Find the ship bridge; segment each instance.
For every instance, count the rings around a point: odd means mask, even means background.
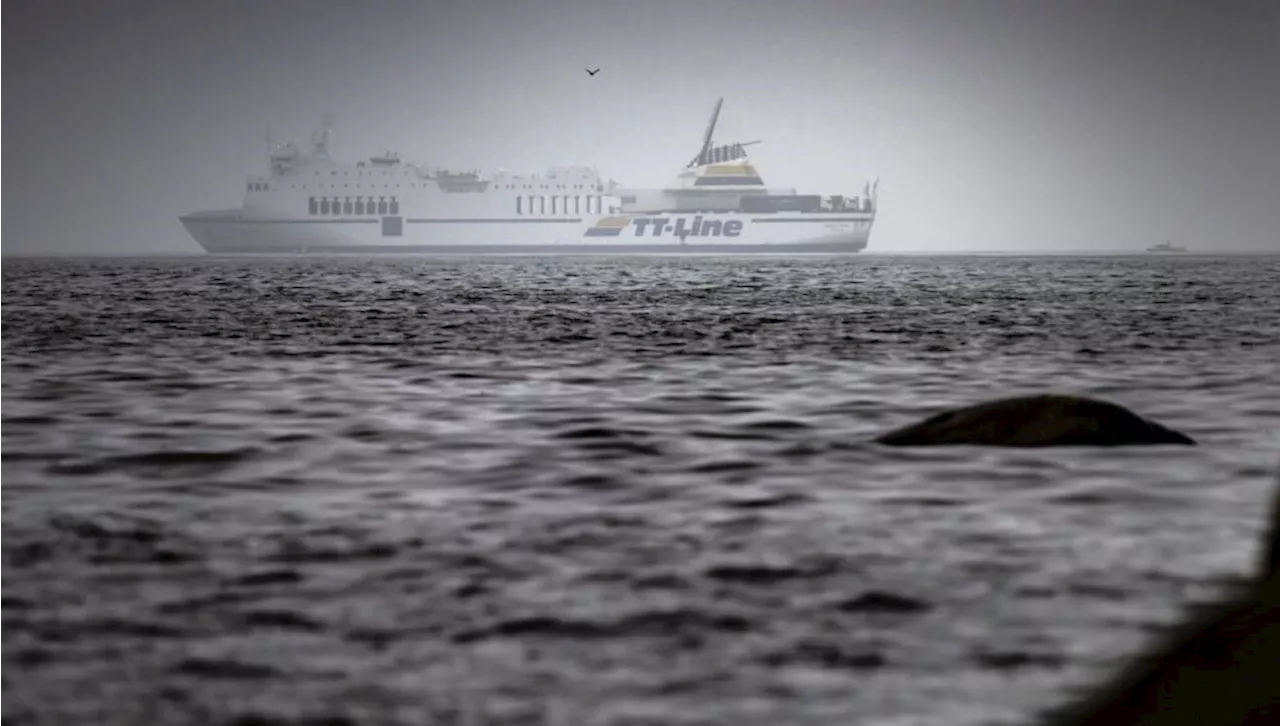
[[[686,165],[686,171],[679,175],[677,189],[694,188],[698,189],[731,187],[763,190],[764,182],[756,168],[748,159],[747,147],[762,141],[738,142],[717,146],[713,145],[713,137],[723,102],[722,98],[717,100],[707,127],[698,154]]]
[[[798,195],[795,189],[768,188],[756,167],[749,159],[748,147],[762,142],[758,140],[717,145],[712,142],[724,99],[718,99],[704,133],[699,151],[669,185],[659,189],[620,189],[616,192],[622,213],[735,212],[760,213],[783,212],[872,212],[874,191],[867,187],[862,197]]]
[[[672,182],[662,189],[636,190],[621,190],[617,192],[623,211],[630,212],[686,211],[703,212],[734,211],[739,209],[742,196],[761,195],[773,192],[790,194],[792,190],[768,190],[758,170],[748,157],[747,147],[762,142],[754,141],[714,145],[713,139],[723,101],[718,98],[702,138],[698,152]]]

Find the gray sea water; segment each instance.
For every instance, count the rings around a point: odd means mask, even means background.
[[[1252,571],[1280,449],[1280,258],[857,257],[850,258],[130,259],[6,260],[3,266],[3,708],[5,724],[890,724],[1020,724],[1108,674],[1195,602],[1209,599]],[[890,449],[866,443],[871,436],[953,404],[1040,390],[1100,395],[1197,437],[1202,446],[1098,450]]]

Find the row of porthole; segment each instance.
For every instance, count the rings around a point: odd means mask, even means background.
[[[395,197],[382,197],[377,199],[361,197],[349,197],[340,199],[310,197],[308,201],[308,211],[310,215],[332,216],[351,215],[359,216],[372,215],[398,215],[400,211],[399,199]]]
[[[495,188],[515,189],[516,188],[531,189],[536,188],[532,185],[528,184],[519,185],[513,184],[496,184]],[[551,185],[543,184],[537,186],[538,189],[569,189],[570,185],[561,184],[557,185]],[[575,184],[570,187],[574,189],[591,189],[592,185]]]
[[[386,171],[375,172],[371,171],[366,172],[360,171],[355,172],[356,176],[373,176],[377,175],[384,176],[412,176],[406,169],[405,171],[397,173]],[[343,176],[350,176],[350,171],[330,171],[331,176],[336,176],[340,174]],[[321,171],[316,171],[311,174],[316,176],[323,175]]]
[[[269,191],[270,187],[267,183],[250,182],[247,186],[248,191]],[[316,188],[334,188],[338,188],[339,184],[332,184],[327,186],[324,184],[315,184]],[[400,188],[402,185],[398,184],[388,184],[380,185],[384,188]],[[305,189],[309,188],[307,184],[300,185],[294,184],[290,184],[290,188],[301,188]],[[349,184],[341,184],[344,189],[353,186]],[[416,188],[416,185],[411,183],[407,185],[411,188]],[[367,187],[377,187],[377,185],[364,185]]]
[[[516,211],[517,215],[542,214],[570,214],[570,200],[572,200],[573,214],[599,214],[602,207],[602,198],[597,196],[528,196],[521,195],[516,197]]]
[[[248,182],[247,187],[248,191],[268,191],[270,187],[266,182]],[[416,188],[416,184],[412,183],[407,185],[411,188]],[[584,185],[574,185],[574,188],[584,188]],[[516,187],[509,184],[505,187],[509,189]],[[550,188],[546,185],[542,185],[540,188],[545,189]],[[524,185],[523,188],[530,189],[531,185]],[[559,185],[559,189],[564,189],[566,185]],[[317,184],[318,187],[323,188],[325,184]],[[399,189],[400,184],[396,183],[394,186]],[[348,187],[348,184],[343,184],[343,187]],[[298,185],[291,185],[293,189]],[[303,188],[307,188],[304,183]],[[334,183],[333,187],[338,186]]]

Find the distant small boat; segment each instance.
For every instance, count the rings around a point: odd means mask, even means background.
[[[1145,251],[1152,253],[1183,253],[1187,251],[1186,248],[1173,246],[1169,242],[1164,242],[1150,247]]]

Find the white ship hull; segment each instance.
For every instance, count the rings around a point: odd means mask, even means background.
[[[722,100],[717,101],[697,156],[665,187],[630,189],[605,181],[595,169],[583,166],[553,167],[541,174],[454,172],[405,163],[393,151],[353,163],[336,162],[328,153],[328,121],[313,136],[309,154],[292,142],[276,146],[269,154],[269,173],[247,177],[244,201],[239,209],[196,212],[179,217],[184,227],[206,251],[216,254],[388,253],[467,254],[520,253],[856,253],[866,248],[878,204],[874,185],[865,184],[862,196],[799,194],[793,189],[768,188],[744,149],[760,141],[713,146],[712,139]]]
[[[445,218],[377,217],[346,219],[253,219],[244,217],[239,209],[188,214],[180,217],[185,228],[206,251],[216,254],[375,254],[534,254],[823,253],[857,253],[866,247],[875,215],[859,211],[748,213],[586,215],[567,218]]]

